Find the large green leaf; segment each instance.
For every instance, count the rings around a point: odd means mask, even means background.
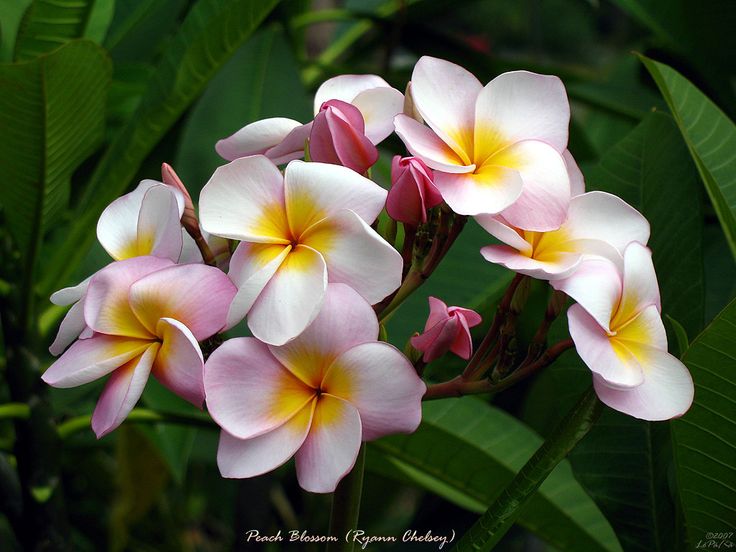
[[[678,482],[689,540],[692,548],[710,532],[732,531],[736,522],[736,301],[732,301],[693,342],[682,359],[691,371],[695,385],[695,398],[691,409],[681,418],[672,422]]]
[[[672,113],[688,146],[720,221],[734,256],[736,256],[736,126],[713,102],[677,71],[666,65],[641,56],[642,61],[656,82]]]
[[[702,327],[704,298],[702,236],[703,217],[701,195],[695,170],[676,126],[668,115],[654,112],[650,114],[628,135],[603,157],[600,164],[585,175],[588,189],[597,189],[614,193],[642,211],[651,224],[651,236],[649,244],[653,252],[653,260],[658,273],[662,297],[663,311],[682,324],[690,336],[696,335]]]
[[[106,95],[111,73],[109,60],[101,48],[88,41],[75,41],[50,54],[25,63],[0,66],[0,150],[0,164],[3,174],[1,202],[4,206],[9,228],[29,267],[33,264],[43,233],[59,220],[59,216],[67,207],[72,173],[98,146],[103,136]]]
[[[430,402],[423,405],[423,422],[413,435],[388,437],[373,443],[372,456],[381,455],[382,462],[368,465],[384,474],[408,480],[472,511],[483,512],[543,442],[536,434],[516,419],[502,411],[474,398],[462,398]],[[621,549],[611,527],[590,498],[575,480],[568,462],[563,462],[556,468],[524,509],[518,522],[560,550],[586,552]]]
[[[144,159],[185,110],[199,95],[207,83],[221,66],[254,31],[276,4],[278,0],[199,0],[191,9],[176,35],[169,45],[143,97],[136,113],[117,135],[97,167],[77,209],[75,223],[51,260],[50,268],[40,286],[42,294],[67,281],[95,238],[92,229],[99,214],[109,202],[125,191]]]

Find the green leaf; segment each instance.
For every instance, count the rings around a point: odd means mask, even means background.
[[[642,61],[654,79],[669,107],[678,125],[697,167],[717,214],[734,256],[736,256],[736,126],[713,102],[677,71],[668,66],[640,55]]]
[[[617,195],[641,211],[651,224],[651,237],[649,242],[660,283],[663,311],[679,321],[691,336],[697,334],[703,326],[703,302],[704,298],[702,236],[703,231],[701,197],[696,173],[688,157],[687,150],[675,125],[668,115],[656,112],[650,114],[628,135],[603,157],[599,166],[589,171],[586,177],[588,188],[603,190]]]
[[[74,41],[52,53],[29,62],[0,66],[0,150],[0,164],[3,168],[3,191],[0,200],[4,206],[9,228],[29,268],[33,266],[40,242],[46,230],[53,226],[67,207],[70,191],[70,179],[73,172],[98,146],[103,137],[105,105],[111,70],[109,61],[103,49],[88,41]]]
[[[374,442],[371,456],[382,456],[378,463],[368,465],[384,474],[408,480],[474,512],[483,512],[532,455],[542,442],[540,438],[516,419],[502,411],[474,398],[467,397],[424,403],[422,425],[414,434],[406,436],[391,436]],[[557,548],[568,551],[620,550],[617,540],[607,521],[573,477],[569,464],[565,461],[556,468],[522,512],[518,522]]]
[[[34,0],[24,14],[16,40],[14,60],[19,61],[26,61],[53,50],[74,39],[87,37],[100,42],[109,23],[112,17],[114,2],[107,0]],[[91,36],[86,33],[91,23],[92,29]]]
[[[689,347],[689,341],[687,333],[681,324],[675,319],[668,315],[665,315],[665,319],[671,327],[676,339],[678,347],[679,354],[675,356],[682,356]]]
[[[691,373],[695,384],[695,396],[693,405],[683,417],[672,422],[672,426],[678,482],[688,537],[692,548],[710,532],[731,531],[736,519],[736,425],[736,300],[729,304],[693,342],[683,358]]]
[[[66,282],[87,251],[94,238],[93,228],[97,218],[106,205],[126,190],[141,164],[157,143],[198,96],[215,73],[260,24],[276,4],[278,0],[199,0],[191,9],[176,35],[169,45],[143,97],[135,115],[121,130],[111,144],[96,169],[75,213],[75,223],[50,262],[50,268],[40,286],[41,294],[46,294],[61,283]]]

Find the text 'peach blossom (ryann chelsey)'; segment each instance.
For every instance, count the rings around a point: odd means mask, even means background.
[[[200,408],[204,399],[203,376],[203,358],[198,342],[218,333],[225,324],[227,309],[237,289],[220,269],[199,264],[176,265],[170,260],[151,256],[142,256],[112,263],[95,274],[89,283],[84,302],[84,318],[87,325],[94,333],[90,338],[77,340],[42,376],[45,382],[55,387],[65,388],[78,386],[110,375],[93,414],[91,426],[99,438],[116,428],[130,412],[140,397],[151,372],[164,386]]]
[[[472,340],[470,328],[479,325],[482,321],[481,316],[473,310],[455,306],[449,307],[439,298],[429,296],[430,313],[424,328],[424,332],[411,338],[411,345],[416,349],[423,352],[423,361],[427,363],[431,362],[449,351],[466,360],[472,355]]]
[[[659,290],[650,252],[644,245],[634,242],[625,249],[622,274],[615,264],[604,258],[592,258],[585,260],[570,278],[550,282],[557,289],[563,291],[578,302],[568,310],[569,329],[578,353],[593,373],[594,388],[602,402],[617,410],[640,419],[655,421],[681,416],[688,410],[693,400],[694,388],[691,376],[684,364],[667,352],[667,338],[660,314]]]
[[[217,458],[223,477],[240,478],[253,477],[273,470],[295,455],[298,480],[303,489],[314,492],[332,492],[341,478],[352,469],[362,441],[372,440],[388,434],[413,432],[421,421],[421,399],[427,388],[406,358],[390,344],[377,341],[379,330],[377,319],[370,305],[353,290],[344,284],[330,284],[320,314],[300,336],[283,346],[269,346],[253,338],[229,339],[209,357],[205,367],[205,391],[209,412],[222,429]]]
[[[414,226],[427,222],[427,210],[438,205],[442,202],[442,196],[434,185],[432,170],[422,161],[415,157],[402,157],[398,155],[393,158],[391,173],[392,185],[387,197],[386,206],[387,213],[395,220]]]
[[[399,253],[368,226],[382,210],[387,192],[371,181],[344,167],[312,162],[291,161],[282,175],[274,164],[263,155],[238,159],[217,169],[200,195],[200,219],[203,228],[213,234],[241,241],[231,260],[229,276],[239,288],[227,319],[229,328],[248,315],[248,326],[255,337],[267,343],[279,345],[299,335],[316,316],[322,304],[328,281],[348,284],[373,305],[400,286],[403,262]]]
[[[571,180],[565,160],[570,112],[565,89],[559,78],[522,71],[509,72],[498,76],[484,87],[470,72],[448,61],[425,56],[417,62],[412,74],[411,89],[413,104],[428,126],[400,113],[394,120],[396,131],[410,152],[421,159],[435,171],[434,182],[448,206],[458,214],[468,215],[501,213],[510,224],[530,230],[544,231],[558,228],[565,219],[571,194]]]

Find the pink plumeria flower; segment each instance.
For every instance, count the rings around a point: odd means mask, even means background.
[[[442,202],[442,196],[434,185],[432,170],[421,160],[415,157],[402,157],[398,155],[393,158],[391,171],[392,185],[387,197],[386,210],[393,219],[414,226],[427,222],[427,210],[438,205]]]
[[[238,478],[253,477],[273,470],[295,455],[298,482],[307,491],[324,493],[333,491],[340,479],[352,469],[362,441],[372,440],[388,434],[413,432],[421,421],[421,398],[427,389],[407,359],[391,345],[377,341],[379,330],[377,319],[369,304],[347,285],[330,283],[320,314],[301,336],[282,346],[267,345],[253,338],[229,339],[208,358],[205,368],[205,388],[209,412],[222,429],[217,457],[219,469],[223,477]]]
[[[455,306],[449,307],[439,298],[429,296],[430,313],[424,328],[424,332],[411,338],[411,345],[416,349],[423,352],[423,361],[428,363],[440,357],[449,350],[460,357],[467,360],[472,354],[472,340],[469,328],[479,325],[482,320],[481,316],[473,310]]]
[[[361,174],[365,173],[378,159],[378,150],[365,135],[365,125],[360,110],[351,104],[338,100],[329,100],[323,104],[313,123],[309,138],[309,153],[312,161],[345,166]]]
[[[317,90],[314,101],[314,115],[317,116],[325,103],[331,100],[338,100],[352,105],[358,109],[364,123],[364,135],[373,145],[377,145],[393,132],[393,117],[403,110],[403,95],[397,90],[393,88],[383,79],[375,75],[341,75],[325,81]],[[281,164],[304,157],[304,146],[311,134],[313,122],[305,124],[287,118],[270,118],[251,123],[227,138],[220,140],[216,145],[216,150],[220,156],[229,161],[242,157],[261,154],[266,156],[276,164]]]
[[[200,408],[204,399],[202,354],[197,342],[209,338],[224,327],[228,307],[236,291],[227,276],[218,269],[200,264],[176,265],[171,260],[150,256],[144,256],[111,263],[91,278],[84,302],[84,320],[95,333],[90,338],[76,341],[41,377],[47,384],[62,388],[74,387],[110,375],[92,418],[92,427],[98,438],[110,432],[122,422],[139,399],[151,372],[164,386]]]
[[[646,243],[650,233],[649,223],[638,211],[616,196],[604,192],[594,191],[575,196],[570,201],[567,218],[559,229],[546,232],[523,230],[513,226],[503,216],[483,215],[475,217],[480,225],[506,245],[494,245],[483,247],[481,253],[487,261],[500,264],[516,272],[540,279],[549,280],[564,278],[572,274],[587,255],[600,255],[620,264],[623,251],[631,241]]]
[[[634,242],[627,247],[624,256],[623,275],[615,264],[604,258],[587,259],[570,278],[552,282],[555,288],[565,292],[578,302],[568,310],[569,330],[579,355],[592,371],[594,387],[601,401],[618,411],[645,420],[664,420],[683,415],[691,405],[694,392],[693,381],[687,368],[676,358],[667,352],[667,338],[660,314],[660,296],[650,252],[644,245]]]
[[[242,241],[231,258],[229,275],[239,290],[228,315],[228,327],[234,325],[248,315],[248,326],[255,337],[270,344],[280,345],[300,334],[318,314],[328,282],[347,283],[373,305],[401,285],[402,256],[367,225],[375,220],[383,207],[387,192],[371,181],[344,167],[312,162],[291,161],[282,175],[276,166],[263,155],[238,159],[217,169],[202,191],[200,199],[200,216],[202,227],[212,234]]]
[[[424,55],[417,63],[412,74],[411,89],[413,104],[429,127],[402,113],[395,118],[396,131],[412,154],[420,158],[435,171],[435,183],[449,207],[459,214],[469,215],[501,213],[513,225],[532,230],[544,231],[558,228],[565,219],[571,193],[569,176],[563,156],[567,146],[570,111],[564,86],[559,78],[522,71],[503,73],[484,87],[471,73],[453,63]]]

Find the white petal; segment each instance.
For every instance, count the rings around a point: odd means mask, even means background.
[[[404,100],[403,94],[394,88],[386,87],[378,87],[363,91],[357,95],[351,103],[360,110],[365,122],[365,134],[373,144],[378,144],[390,135],[394,130],[393,120],[396,115],[402,112]]]
[[[323,103],[326,101],[335,99],[350,103],[363,91],[375,88],[390,88],[390,86],[385,80],[378,76],[374,75],[341,75],[329,79],[320,86],[315,94],[314,103],[314,116],[318,113]]]
[[[269,149],[281,143],[291,131],[302,125],[297,121],[286,118],[277,117],[256,121],[245,126],[229,137],[218,141],[215,147],[218,154],[227,161],[231,161],[241,157],[263,154]]]

